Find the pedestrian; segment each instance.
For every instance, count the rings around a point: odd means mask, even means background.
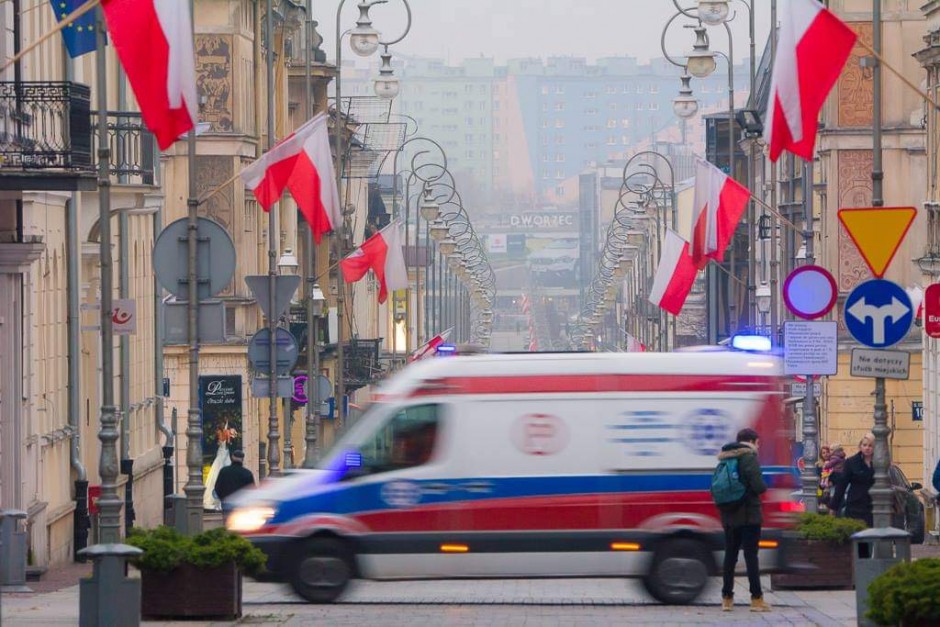
[[[767,491],[757,453],[760,442],[757,432],[747,427],[738,432],[735,442],[724,445],[718,456],[719,462],[736,460],[738,478],[745,488],[743,497],[736,505],[719,507],[725,538],[725,552],[723,566],[722,611],[733,610],[733,594],[735,570],[739,551],[743,549],[751,598],[750,611],[759,612],[770,611],[771,607],[763,599],[759,572],[758,549],[761,532],[762,516],[760,495]]]
[[[936,493],[940,496],[940,460],[939,458],[932,477],[932,485]]]
[[[823,488],[822,478],[824,466],[829,459],[831,449],[827,444],[820,447],[818,459],[815,463],[815,469],[817,477],[817,501],[822,505],[825,492]]]
[[[829,453],[828,460],[824,463],[820,480],[820,484],[822,491],[820,502],[831,510],[832,496],[834,491],[834,487],[844,467],[846,456],[844,448],[839,444],[831,444],[829,447]]]
[[[231,464],[221,469],[218,475],[215,485],[215,491],[222,504],[223,515],[226,519],[231,510],[230,497],[247,486],[253,486],[255,482],[253,473],[243,466],[244,453],[241,449],[230,452]]]
[[[874,471],[872,461],[874,446],[874,434],[868,433],[860,440],[858,452],[846,460],[843,470],[837,478],[832,503],[833,510],[840,516],[862,520],[871,528],[873,525],[873,509],[870,490],[874,483]]]

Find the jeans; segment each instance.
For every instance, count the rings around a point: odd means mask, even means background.
[[[762,591],[759,573],[758,548],[761,532],[761,525],[745,525],[734,527],[728,526],[724,527],[725,535],[725,552],[723,566],[723,578],[722,597],[729,598],[733,596],[734,576],[738,558],[738,552],[743,549],[750,590],[751,598],[762,598]]]

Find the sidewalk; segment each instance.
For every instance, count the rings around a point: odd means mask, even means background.
[[[855,625],[855,591],[769,591],[764,595],[775,611],[765,614],[750,613],[747,608],[746,579],[738,579],[737,586],[738,607],[731,614],[720,612],[717,579],[708,589],[698,604],[690,606],[662,606],[647,598],[638,581],[617,579],[477,580],[356,582],[341,603],[325,606],[305,604],[285,586],[245,579],[243,616],[238,623],[273,625],[301,625],[319,621],[333,625],[548,624],[671,624]],[[2,625],[75,625],[79,612],[78,585],[43,592],[4,594],[2,600]],[[171,624],[166,622],[148,623],[152,625]],[[210,624],[197,622],[189,625]]]

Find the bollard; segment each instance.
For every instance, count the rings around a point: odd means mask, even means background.
[[[853,546],[853,565],[855,582],[856,598],[857,625],[867,627],[875,627],[875,623],[865,617],[869,608],[868,599],[868,588],[872,581],[892,566],[898,563],[910,561],[910,534],[902,530],[890,527],[864,530],[852,536]]]
[[[27,518],[27,511],[9,509],[0,512],[0,541],[3,545],[0,549],[0,585],[4,586],[8,591],[32,591],[26,587],[27,544],[26,539],[26,533],[21,526],[21,522]]]
[[[140,625],[141,593],[141,583],[139,578],[126,577],[127,567],[126,561],[142,553],[142,549],[124,544],[99,544],[83,549],[80,554],[94,562],[92,577],[80,581],[80,591],[79,623],[80,627],[133,627]]]
[[[186,495],[171,494],[165,497],[164,504],[164,525],[173,528],[179,532],[185,534],[187,525],[186,499]]]

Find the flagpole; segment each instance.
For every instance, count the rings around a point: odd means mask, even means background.
[[[303,468],[314,468],[319,457],[318,443],[320,426],[319,415],[319,387],[317,379],[319,372],[319,358],[317,346],[318,325],[313,299],[316,283],[316,248],[311,225],[305,221],[303,245],[305,250],[303,272],[306,277],[304,299],[307,334],[306,350],[307,354],[307,402],[305,416],[305,446]],[[313,115],[313,99],[311,73],[311,44],[313,32],[313,23],[312,18],[313,4],[312,0],[307,0],[304,39],[305,93],[305,108],[308,121]]]
[[[276,201],[270,209],[268,217],[268,290],[269,308],[268,315],[269,345],[269,386],[268,390],[269,414],[267,441],[267,452],[268,472],[269,476],[278,476],[281,471],[281,463],[279,446],[280,436],[277,409],[277,324],[279,312],[275,311],[277,276],[277,253],[278,231],[277,219],[280,203]],[[267,149],[274,147],[275,122],[275,82],[273,65],[274,29],[272,0],[266,0],[266,21],[267,43],[266,47],[267,97]]]

